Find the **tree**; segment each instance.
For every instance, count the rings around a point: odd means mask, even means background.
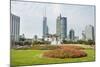
[[[23,41],[19,41],[19,45],[22,46],[24,45]]]
[[[26,42],[25,40],[24,45],[31,45],[31,42],[27,41]]]
[[[95,45],[95,42],[92,40],[88,40],[88,44],[91,45]]]
[[[25,41],[27,39],[23,38],[19,38],[20,41]]]
[[[15,42],[15,45],[19,45],[19,42]]]

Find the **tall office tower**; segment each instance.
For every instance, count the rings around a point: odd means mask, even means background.
[[[85,30],[86,40],[95,40],[94,29],[95,28],[91,25],[87,25],[85,28]]]
[[[75,37],[75,33],[73,29],[72,28],[69,32],[69,38],[72,42],[73,41]]]
[[[11,20],[10,23],[10,34],[11,44],[13,43],[11,42],[19,41],[20,28],[20,17],[15,15],[11,13],[10,17],[11,15],[10,20]]]
[[[61,34],[61,15],[57,17],[56,24],[56,32],[57,36],[59,36],[60,38]]]
[[[46,37],[47,35],[48,37],[49,31],[48,24],[46,30],[47,34]]]
[[[67,36],[67,28],[66,21],[66,17],[61,17],[61,37],[64,41]]]
[[[45,13],[43,17],[43,39],[47,37],[48,35],[48,30],[47,19],[46,14],[46,10],[45,8]]]
[[[34,41],[37,41],[38,40],[38,36],[36,35],[34,35]]]
[[[61,17],[61,13],[59,17],[58,15],[56,22],[57,20],[56,25],[56,33],[58,37],[62,40],[66,40],[65,39],[67,36],[67,18],[65,17]]]
[[[82,40],[86,40],[86,38],[85,31],[82,31]]]

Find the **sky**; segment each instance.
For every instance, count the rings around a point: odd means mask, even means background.
[[[69,31],[70,29],[74,29],[75,33],[75,36],[79,36],[79,38],[81,38],[82,32],[85,28],[86,25],[91,25],[95,26],[95,6],[91,5],[80,5],[64,4],[60,4],[46,3],[32,2],[16,1],[11,1],[11,13],[16,15],[20,17],[20,35],[23,34],[25,34],[25,37],[28,38],[33,38],[34,36],[35,35],[36,35],[41,38],[43,34],[42,35],[43,23],[43,17],[45,14],[45,8],[46,10],[47,24],[49,28],[49,33],[51,34],[55,34],[56,32],[56,21],[57,17],[61,14],[62,17],[66,17],[67,19],[67,35],[69,35]]]

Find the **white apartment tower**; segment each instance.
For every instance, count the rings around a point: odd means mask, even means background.
[[[95,36],[94,38],[94,27],[91,25],[87,25],[85,28],[85,32],[86,40],[94,40]]]
[[[10,18],[10,38],[11,42],[14,42],[19,41],[20,28],[20,17],[15,15],[11,13]]]

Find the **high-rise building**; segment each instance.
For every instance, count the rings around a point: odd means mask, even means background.
[[[15,15],[11,13],[10,17],[11,15],[10,20],[11,20],[10,23],[10,34],[11,42],[19,41],[20,28],[20,17]]]
[[[37,41],[38,37],[37,35],[34,35],[34,41]]]
[[[60,16],[58,16],[56,22],[57,20],[56,25],[56,32],[57,36],[62,40],[66,40],[65,39],[67,36],[67,18],[66,17],[62,17],[60,13]]]
[[[85,28],[85,32],[86,40],[94,40],[95,36],[94,35],[94,27],[91,25],[87,25]]]
[[[66,21],[66,17],[62,17],[61,20],[61,37],[64,41],[67,36],[67,28]]]
[[[86,40],[86,38],[85,31],[82,31],[82,40]]]
[[[56,33],[60,38],[61,34],[61,15],[57,17],[56,24]]]
[[[69,39],[73,41],[75,37],[75,33],[73,29],[72,28],[69,32]]]
[[[47,20],[46,13],[46,9],[45,11],[45,15],[43,17],[43,39],[47,37],[48,35],[48,29]]]

